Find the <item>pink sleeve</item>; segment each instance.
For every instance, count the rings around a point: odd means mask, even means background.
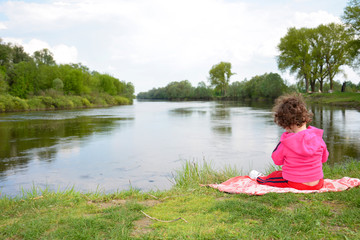
[[[272,154],[272,158],[275,164],[278,165],[283,165],[284,161],[283,148],[283,146],[280,141],[279,143],[275,149]]]
[[[327,147],[324,141],[323,140],[322,145],[323,149],[322,162],[323,163],[327,161],[329,154],[328,149],[327,151]]]

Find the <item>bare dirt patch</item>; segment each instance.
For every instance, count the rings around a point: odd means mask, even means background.
[[[134,229],[132,233],[131,232],[131,236],[135,237],[139,237],[140,236],[151,232],[153,230],[150,227],[151,223],[152,225],[152,220],[148,218],[145,217],[141,219],[134,222],[133,221],[134,227]]]
[[[161,203],[163,201],[157,200],[144,200],[146,201],[137,202],[140,204],[148,207],[152,207],[156,205]]]

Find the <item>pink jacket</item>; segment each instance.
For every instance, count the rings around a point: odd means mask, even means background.
[[[283,177],[284,179],[295,182],[302,183],[315,181],[323,178],[322,163],[326,162],[329,154],[325,143],[322,138],[323,134],[323,130],[310,126],[305,130],[295,133],[290,133],[286,132],[282,134],[280,142],[272,154],[272,159],[276,165],[282,165]]]

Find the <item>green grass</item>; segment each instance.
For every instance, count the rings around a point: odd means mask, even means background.
[[[3,196],[0,200],[0,239],[360,239],[360,187],[346,191],[314,194],[295,194],[291,193],[279,194],[272,193],[261,196],[250,196],[243,194],[226,194],[211,188],[202,187],[198,184],[206,184],[226,180],[230,177],[241,174],[238,170],[232,170],[229,166],[217,171],[207,162],[198,163],[187,160],[174,176],[175,185],[169,191],[156,191],[144,193],[132,188],[127,191],[122,191],[106,194],[99,191],[91,193],[80,193],[71,188],[67,190],[55,192],[35,187],[28,192],[24,191],[22,195],[14,198]],[[360,161],[354,159],[342,164],[330,165],[324,165],[325,178],[339,178],[345,176],[360,178]],[[141,211],[156,219],[163,220],[169,220],[182,219],[172,222],[161,222],[147,218]]]
[[[304,95],[307,101],[311,103],[325,104],[330,105],[348,107],[352,107],[360,109],[360,93],[356,93],[344,92],[346,93],[339,92],[336,92],[332,93],[320,93],[306,94]]]

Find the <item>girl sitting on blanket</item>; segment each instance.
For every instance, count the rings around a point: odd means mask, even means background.
[[[276,165],[282,165],[282,171],[276,171],[265,177],[254,169],[250,172],[249,176],[254,179],[260,184],[283,188],[288,187],[294,188],[300,190],[317,190],[322,188],[323,184],[323,176],[322,163],[326,162],[329,154],[325,143],[322,138],[323,134],[323,130],[310,126],[305,125],[311,122],[312,114],[307,111],[305,102],[301,95],[297,94],[292,94],[279,97],[276,101],[273,109],[274,115],[274,122],[286,130],[282,135],[278,144],[272,154],[272,159]]]

